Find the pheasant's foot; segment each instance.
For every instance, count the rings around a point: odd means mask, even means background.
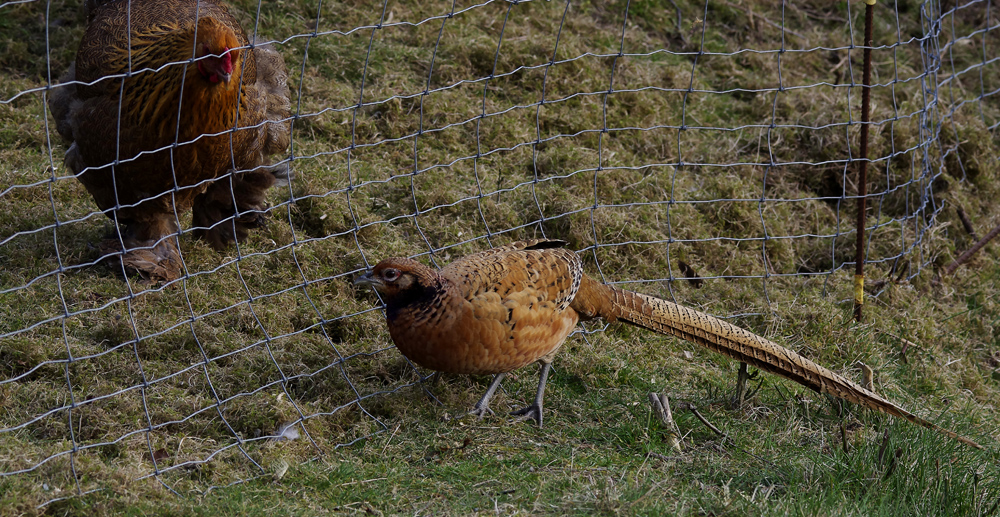
[[[495,414],[492,409],[491,409],[486,405],[481,406],[477,403],[472,410],[469,411],[468,414],[477,416],[480,419],[484,418],[488,413],[491,417]]]
[[[538,404],[533,404],[522,409],[510,413],[511,416],[515,416],[517,421],[522,421],[530,419],[535,420],[541,429],[543,425],[542,407]]]
[[[517,420],[520,421],[531,419],[535,420],[540,428],[543,426],[542,405],[547,378],[551,368],[551,362],[544,360],[539,361],[540,365],[540,374],[538,386],[535,399],[533,404],[520,410],[511,413],[512,416],[518,417]]]
[[[502,380],[506,377],[506,373],[500,373],[495,376],[486,392],[469,413],[477,416],[481,419],[487,414],[494,415],[493,411],[489,407],[489,403],[496,390],[499,386]]]

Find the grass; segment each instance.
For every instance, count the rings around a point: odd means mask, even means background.
[[[965,209],[982,235],[1000,218],[996,96],[1000,67],[982,57],[1000,55],[995,12],[973,3],[945,16],[936,42],[954,41],[931,84],[939,84],[939,104],[924,122],[919,4],[899,2],[899,26],[888,4],[877,4],[876,44],[893,46],[873,50],[871,207],[867,273],[871,290],[862,324],[850,318],[855,178],[846,158],[857,154],[860,93],[861,51],[849,49],[851,23],[857,45],[864,13],[855,5],[808,2],[785,7],[752,1],[683,5],[679,29],[671,2],[653,1],[623,2],[461,4],[421,3],[322,2],[287,0],[259,6],[259,28],[289,63],[294,109],[291,188],[271,194],[271,224],[224,255],[185,234],[180,239],[190,277],[169,286],[146,286],[93,263],[110,224],[60,162],[63,149],[44,108],[44,86],[68,67],[85,21],[77,2],[56,1],[0,7],[0,101],[0,140],[0,400],[0,473],[24,472],[0,477],[0,513],[310,514],[322,511],[379,513],[873,514],[992,515],[1000,508],[995,416],[999,387],[1000,272],[993,243],[953,277],[937,280],[934,273],[975,242],[959,224],[956,207]],[[362,268],[386,256],[417,255],[438,265],[501,242],[542,235],[569,241],[597,277],[718,314],[856,379],[858,360],[875,369],[877,391],[935,422],[980,441],[988,449],[977,452],[909,423],[845,406],[772,376],[760,377],[760,390],[739,410],[729,404],[737,364],[689,344],[616,325],[572,337],[557,360],[546,398],[546,427],[542,430],[496,417],[478,421],[460,417],[485,388],[489,379],[451,376],[421,387],[419,374],[392,348],[374,296],[350,285]],[[727,436],[716,436],[689,411],[676,410],[685,450],[671,451],[645,400],[651,390],[694,405]],[[518,408],[532,395],[537,373],[528,367],[507,380],[493,407]],[[257,21],[258,5],[238,0],[233,9],[248,28]],[[300,421],[298,440],[269,441],[286,423]],[[706,280],[699,289],[682,278],[680,260]]]

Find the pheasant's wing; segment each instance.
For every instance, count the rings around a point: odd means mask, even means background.
[[[477,253],[468,255],[457,259],[447,266],[449,268],[455,268],[467,261],[476,262],[493,255],[504,254],[515,251],[526,250],[533,250],[559,248],[565,247],[568,243],[561,240],[537,239],[531,239],[514,242]]]
[[[487,292],[496,292],[504,301],[527,291],[537,293],[539,299],[554,303],[557,311],[563,311],[569,306],[579,289],[583,274],[581,261],[574,252],[555,246],[562,246],[562,241],[521,241],[507,246],[468,256],[449,265],[441,271],[442,276],[459,286],[464,296],[469,299]]]

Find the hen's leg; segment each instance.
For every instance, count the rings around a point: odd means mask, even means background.
[[[205,240],[216,250],[222,250],[235,240],[244,240],[251,229],[266,225],[266,193],[268,188],[287,180],[288,170],[286,165],[279,166],[262,168],[233,175],[231,172],[210,185],[206,191],[195,199],[193,207],[193,217],[194,235]]]
[[[506,375],[506,373],[499,373],[494,378],[483,397],[478,401],[470,413],[476,415],[481,419],[488,413],[492,414],[492,410],[489,409],[489,403],[499,385]]]
[[[135,271],[145,280],[151,282],[171,281],[180,277],[182,270],[181,258],[176,242],[177,227],[172,215],[144,213],[145,217],[139,220],[132,220],[125,223],[120,236],[116,235],[106,239],[101,243],[100,250],[103,256],[109,258],[118,257],[124,273]]]
[[[543,424],[542,412],[543,402],[543,398],[548,375],[551,368],[551,362],[541,361],[541,365],[540,378],[535,399],[533,404],[522,409],[511,413],[512,416],[519,416],[518,420],[534,419],[538,424],[540,429]]]

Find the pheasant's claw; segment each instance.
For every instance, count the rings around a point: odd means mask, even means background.
[[[511,416],[515,416],[517,421],[522,421],[530,419],[535,420],[537,423],[539,428],[543,428],[542,406],[534,404],[510,413]]]
[[[479,403],[472,409],[467,413],[476,416],[481,420],[488,414],[493,417],[496,414],[488,406],[484,406],[480,407]]]

